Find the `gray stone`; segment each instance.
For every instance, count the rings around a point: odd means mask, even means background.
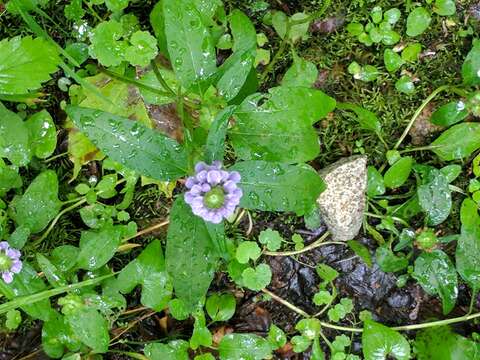
[[[353,156],[342,159],[329,166],[324,169],[320,170],[319,174],[325,182],[327,186],[326,190],[320,194],[317,202],[322,218],[332,235],[333,240],[340,241],[345,241],[353,239],[359,232],[362,225],[363,215],[365,209],[367,181],[367,156]]]

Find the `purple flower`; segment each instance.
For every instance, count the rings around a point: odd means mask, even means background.
[[[239,173],[235,171],[230,172],[223,170],[220,161],[214,161],[211,166],[199,161],[195,167],[195,175],[188,178],[186,182],[186,187],[190,190],[185,193],[185,200],[191,207],[194,214],[201,217],[205,220],[216,224],[221,222],[223,218],[227,218],[234,213],[235,209],[238,205],[242,196],[242,191],[237,185],[241,178]]]
[[[10,247],[8,243],[3,240],[0,244],[0,272],[1,276],[5,283],[10,284],[13,280],[14,274],[18,274],[22,269],[22,263],[20,260],[21,255],[20,251]]]

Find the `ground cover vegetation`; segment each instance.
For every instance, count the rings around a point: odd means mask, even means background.
[[[128,0],[9,0],[0,7],[0,359],[148,359],[152,360],[371,359],[479,359],[478,320],[480,316],[480,90],[480,2],[463,0],[368,1],[161,0],[157,2]],[[328,189],[320,170],[351,154],[368,157],[366,196],[360,235],[340,242],[324,224],[316,199]]]

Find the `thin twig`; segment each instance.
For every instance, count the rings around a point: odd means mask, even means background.
[[[273,256],[290,256],[299,254],[307,252],[321,246],[330,245],[346,245],[346,243],[344,242],[333,241],[325,242],[324,241],[330,234],[327,230],[320,238],[311,244],[303,248],[304,249],[290,251],[278,252],[274,252],[266,251],[265,250],[264,255]]]

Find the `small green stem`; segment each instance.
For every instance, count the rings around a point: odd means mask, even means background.
[[[56,224],[63,215],[68,212],[84,204],[87,200],[84,198],[59,212],[42,235],[40,238],[33,242],[32,246],[34,247],[40,244],[50,233],[53,229]]]
[[[447,325],[472,320],[480,317],[480,313],[473,314],[469,314],[459,317],[435,321],[424,323],[407,325],[392,327],[390,328],[397,331],[406,331],[417,330],[432,327],[444,326]],[[277,295],[267,289],[263,289],[262,291],[276,301],[290,309],[300,315],[307,318],[311,318],[312,316],[296,306],[283,299]],[[337,325],[321,321],[320,322],[321,326],[323,327],[341,331],[350,332],[355,332],[359,333],[363,332],[363,328],[350,327]]]
[[[419,147],[406,149],[399,151],[400,154],[409,153],[419,151],[431,150],[443,147],[440,145],[427,145],[429,146],[425,146]]]
[[[387,219],[389,218],[396,222],[403,224],[403,225],[408,227],[409,225],[407,222],[400,218],[396,217],[380,215],[367,212],[365,212],[364,215],[370,217],[382,219]]]
[[[103,73],[115,79],[125,83],[134,85],[138,87],[162,96],[170,96],[174,97],[168,92],[162,91],[138,81],[124,76],[106,69],[102,68],[99,67],[98,70]]]
[[[110,274],[87,280],[77,283],[71,284],[64,286],[52,289],[29,295],[15,297],[15,299],[5,303],[0,304],[0,314],[3,314],[9,311],[25,305],[30,305],[39,301],[55,296],[59,295],[66,292],[81,288],[90,286],[95,285],[109,278],[113,277],[116,273]],[[6,287],[8,291],[9,289],[0,281],[0,288],[3,293],[5,289],[1,289],[2,287]]]
[[[324,240],[331,234],[327,231],[317,240],[316,241],[300,250],[289,251],[281,252],[274,252],[266,251],[262,254],[272,256],[290,256],[299,254],[307,252],[321,246],[328,245],[344,245],[345,247],[346,243],[344,242],[340,242],[334,241],[324,242]]]
[[[393,149],[394,150],[398,149],[401,144],[406,137],[408,135],[416,120],[423,111],[428,104],[440,93],[447,90],[452,87],[449,85],[443,85],[434,90],[422,103],[417,109],[413,115],[404,131],[395,145]]]
[[[62,153],[52,156],[49,158],[44,160],[45,163],[49,163],[53,161],[66,155],[68,155],[68,152],[63,152],[65,153]]]
[[[158,81],[167,92],[169,92],[174,98],[176,95],[176,94],[170,87],[164,79],[159,70],[156,64],[155,60],[151,60],[151,66],[156,77]]]

